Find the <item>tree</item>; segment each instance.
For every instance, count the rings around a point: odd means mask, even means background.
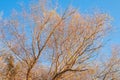
[[[106,62],[103,62],[97,65],[98,67],[96,70],[94,77],[95,76],[94,78],[98,80],[119,80],[120,79],[119,75],[120,77],[120,67],[119,69],[120,65],[120,61],[119,54],[120,56],[119,48],[120,50],[119,46],[116,46],[112,47],[111,57],[107,58],[109,59],[104,61]],[[98,66],[99,65],[101,66]]]
[[[102,46],[104,42],[103,41],[106,30],[109,28],[109,24],[110,18],[107,14],[103,13],[95,13],[92,15],[83,15],[77,10],[73,8],[69,8],[69,7],[60,14],[59,9],[56,9],[56,7],[52,8],[49,7],[51,6],[46,6],[50,3],[48,2],[43,2],[39,0],[37,3],[33,4],[26,9],[22,7],[21,13],[17,11],[14,10],[10,17],[3,19],[1,23],[0,24],[0,34],[1,38],[0,40],[4,47],[5,47],[1,54],[5,54],[3,53],[6,52],[11,55],[15,57],[15,63],[20,63],[20,67],[21,65],[25,70],[24,69],[26,78],[26,80],[31,80],[34,73],[32,73],[35,67],[35,66],[40,64],[39,61],[43,61],[43,60],[47,62],[48,67],[46,74],[49,77],[44,77],[48,80],[54,80],[63,79],[67,76],[63,76],[70,73],[75,74],[78,72],[81,73],[85,71],[89,71],[89,69],[87,65],[87,61],[90,61],[90,59]],[[47,53],[47,56],[45,56],[45,53]],[[42,62],[43,65],[46,62]]]

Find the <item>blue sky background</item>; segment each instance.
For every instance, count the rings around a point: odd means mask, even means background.
[[[110,40],[104,48],[103,47],[104,51],[105,51],[109,52],[110,50],[110,46],[113,44],[118,44],[116,45],[120,44],[120,0],[58,0],[60,5],[62,6],[62,8],[68,7],[66,6],[70,4],[73,5],[75,7],[80,9],[81,13],[85,13],[90,11],[94,11],[94,9],[98,9],[109,14],[113,19],[112,23],[113,27],[113,31],[110,34],[108,38],[110,39]],[[26,4],[31,0],[0,0],[0,16],[2,15],[2,11],[4,13],[4,17],[7,16],[9,16],[11,11],[13,8],[18,9],[19,9],[20,5],[19,7],[19,2],[24,2]]]

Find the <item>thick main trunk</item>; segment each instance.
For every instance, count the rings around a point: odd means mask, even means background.
[[[29,80],[30,74],[31,69],[28,69],[26,77],[26,80]]]

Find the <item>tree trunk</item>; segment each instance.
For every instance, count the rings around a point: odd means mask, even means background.
[[[29,80],[30,74],[31,69],[28,69],[26,77],[26,80]]]

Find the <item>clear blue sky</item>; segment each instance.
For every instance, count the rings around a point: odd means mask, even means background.
[[[111,15],[110,16],[114,17],[113,18],[112,24],[113,26],[113,30],[114,30],[111,34],[110,32],[110,36],[108,38],[112,40],[109,42],[109,45],[116,44],[120,44],[120,9],[119,11],[120,7],[120,0],[59,0],[59,4],[62,5],[63,8],[67,6],[69,4],[71,4],[75,7],[79,8],[82,13],[88,12],[90,11],[94,11],[94,9],[98,9],[102,10],[102,11],[107,13]],[[23,2],[26,4],[27,4],[29,0],[0,0],[0,13],[1,11],[4,12],[4,16],[8,16],[9,15],[11,10],[14,8],[19,9],[19,5],[18,3],[22,1]],[[106,49],[108,49],[111,47],[106,47]]]

